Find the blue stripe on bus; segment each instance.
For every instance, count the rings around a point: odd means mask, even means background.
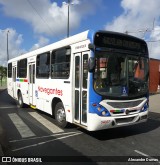
[[[91,30],[89,30],[87,38],[89,39],[92,44],[94,40],[95,31]]]
[[[91,106],[96,103],[96,104],[101,102],[102,100],[102,96],[98,95],[93,88],[93,73],[90,73],[90,79],[89,94],[89,112],[91,113],[95,113],[95,107]]]
[[[94,91],[93,86],[93,73],[90,72],[89,77],[90,75],[89,93],[89,113],[96,113],[95,111],[95,107],[92,106],[93,103],[97,103],[101,102],[102,98],[103,97],[99,95]],[[91,30],[89,30],[87,38],[89,39],[92,44],[93,44],[94,40],[95,31]],[[95,52],[91,51],[91,56],[89,57],[94,57],[94,53]]]

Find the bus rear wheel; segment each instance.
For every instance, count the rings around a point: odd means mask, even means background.
[[[18,95],[18,102],[19,108],[23,108],[24,107],[23,98],[21,92],[19,92]]]
[[[55,107],[55,117],[58,127],[59,125],[62,129],[63,128],[67,127],[68,123],[66,120],[66,116],[64,107],[63,106],[62,102],[58,102]]]

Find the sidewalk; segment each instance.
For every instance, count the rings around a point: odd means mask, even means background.
[[[160,113],[160,94],[158,93],[159,94],[150,95],[149,100],[149,108],[150,112]]]

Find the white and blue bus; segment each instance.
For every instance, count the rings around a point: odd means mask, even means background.
[[[14,58],[8,61],[8,93],[17,100],[21,109],[25,104],[29,105],[33,108],[43,111],[51,115],[55,118],[58,125],[62,127],[66,127],[68,123],[73,123],[82,127],[90,131],[112,128],[130,125],[146,121],[148,117],[149,106],[148,81],[149,74],[148,55],[148,50],[146,42],[135,37],[120,33],[105,31],[96,31],[96,32],[89,30],[44,47]]]

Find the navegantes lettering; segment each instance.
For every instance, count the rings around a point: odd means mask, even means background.
[[[38,86],[38,90],[39,92],[43,92],[49,95],[52,94],[58,95],[61,96],[63,95],[63,91],[56,88],[54,89],[49,88],[45,88]]]

